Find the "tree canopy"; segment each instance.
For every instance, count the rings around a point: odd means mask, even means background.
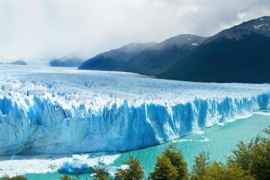
[[[140,161],[136,158],[135,158],[131,155],[129,155],[129,159],[123,162],[123,164],[128,166],[128,168],[124,169],[119,168],[117,169],[117,173],[115,175],[115,180],[142,180],[144,176],[144,172],[143,168],[140,163]]]

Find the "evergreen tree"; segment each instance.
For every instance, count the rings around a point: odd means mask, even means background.
[[[205,169],[205,173],[202,177],[201,175],[201,180],[212,180],[210,179],[217,180],[254,180],[254,178],[248,174],[248,172],[244,170],[240,167],[236,165],[230,164],[224,165],[223,163],[219,162],[215,162],[211,165],[209,166]]]
[[[117,169],[117,173],[115,175],[115,180],[142,180],[144,175],[144,171],[142,166],[141,165],[139,160],[135,158],[131,155],[129,155],[129,159],[128,160],[123,162],[123,164],[128,166],[128,168],[126,169],[120,169],[122,168]]]
[[[270,130],[270,126],[265,130],[263,131],[269,136],[261,137],[263,136],[258,136],[254,139],[253,139],[248,143],[241,142],[237,145],[237,149],[233,151],[233,155],[228,158],[228,161],[232,164],[239,166],[245,170],[249,171],[252,175],[254,175],[257,180],[269,180],[270,178]]]
[[[177,167],[174,167],[169,158],[162,154],[163,155],[159,156],[156,157],[157,161],[155,165],[155,167],[154,172],[150,174],[150,179],[155,180],[177,180],[179,175],[178,176],[178,172],[176,168]]]
[[[186,179],[188,175],[187,164],[184,160],[183,156],[180,150],[178,149],[177,148],[175,143],[170,143],[168,147],[163,153],[167,158],[169,158],[172,164],[176,169],[178,173],[178,175],[177,179],[179,180]]]
[[[3,180],[26,180],[28,179],[22,176],[18,176],[12,177],[6,176],[0,179]]]
[[[205,173],[207,167],[209,167],[210,163],[209,153],[202,152],[198,155],[200,156],[195,157],[194,162],[193,168],[192,169],[192,173],[191,180],[198,180],[202,179],[199,177],[202,177]]]
[[[109,177],[109,173],[107,171],[107,167],[104,166],[102,161],[100,161],[99,160],[98,165],[94,166],[94,174],[95,174],[93,178],[93,180],[107,180],[111,179]]]
[[[72,178],[71,178],[67,175],[62,176],[60,179],[63,180],[72,180]]]
[[[80,178],[78,174],[77,173],[75,178],[72,178],[65,174],[65,175],[59,178],[62,180],[80,180]],[[87,180],[87,179],[86,178],[86,180]]]
[[[212,164],[209,159],[209,154],[204,152],[203,152],[198,155],[200,156],[195,157],[194,162],[192,174],[190,179],[193,180],[254,180],[254,178],[250,175],[249,171],[247,171],[243,169],[239,166],[238,165],[227,162],[227,164],[222,164],[224,163],[214,161]]]

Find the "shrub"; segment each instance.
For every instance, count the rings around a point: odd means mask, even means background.
[[[22,176],[18,176],[12,177],[6,176],[0,179],[3,180],[26,180],[28,179]]]
[[[254,139],[252,139],[249,143],[245,143],[241,141],[237,146],[237,149],[233,151],[233,155],[228,158],[229,163],[239,166],[245,170],[250,172],[257,180],[266,180],[270,179],[270,129],[270,125],[268,128],[264,130],[266,137],[258,136]]]
[[[115,180],[142,180],[144,175],[144,171],[142,166],[141,165],[139,160],[130,155],[128,160],[123,162],[123,164],[128,166],[128,168],[126,169],[117,169],[117,173],[115,175]]]
[[[164,180],[177,180],[178,174],[176,167],[174,167],[169,158],[162,154],[163,155],[159,156],[156,157],[157,161],[155,165],[155,167],[154,172],[150,174],[150,179],[155,180],[161,179]]]

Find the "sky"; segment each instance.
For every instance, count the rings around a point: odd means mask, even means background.
[[[0,0],[0,62],[8,62],[20,59],[33,62],[46,61],[55,58],[60,58],[68,55],[75,54],[84,59],[88,59],[102,52],[118,48],[126,44],[133,42],[143,43],[150,42],[160,42],[170,37],[182,34],[192,34],[204,36],[210,36],[222,30],[233,26],[245,21],[263,16],[270,15],[270,0]]]

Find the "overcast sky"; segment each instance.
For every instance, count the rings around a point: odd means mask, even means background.
[[[210,36],[224,29],[248,20],[266,15],[270,16],[270,0],[0,0],[0,61],[10,61],[19,59],[30,60],[47,60],[75,53],[87,59],[101,52],[116,48],[131,42],[140,42],[140,43],[153,41],[158,42],[179,34],[194,34],[204,36]]]

